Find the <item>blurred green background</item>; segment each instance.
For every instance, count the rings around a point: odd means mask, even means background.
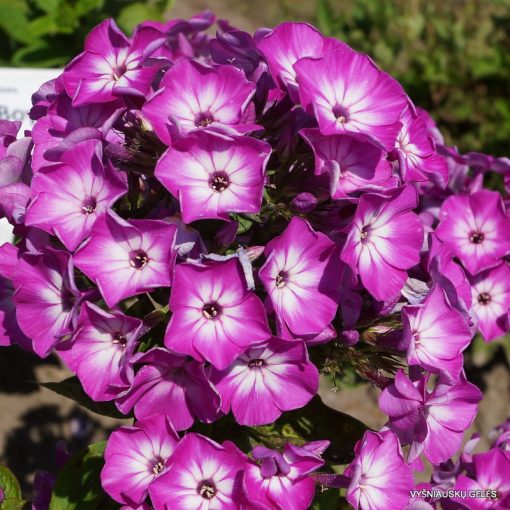
[[[325,34],[341,38],[356,49],[370,54],[380,66],[400,80],[416,104],[428,109],[439,123],[449,143],[457,145],[461,151],[484,151],[498,156],[509,155],[510,123],[510,0],[217,0],[148,0],[141,2],[126,0],[0,0],[0,66],[60,67],[81,51],[83,40],[90,28],[106,17],[113,17],[128,34],[138,22],[147,19],[164,20],[174,17],[189,16],[205,8],[211,9],[221,18],[229,18],[234,25],[251,32],[259,26],[273,26],[283,20],[303,20],[315,23]]]

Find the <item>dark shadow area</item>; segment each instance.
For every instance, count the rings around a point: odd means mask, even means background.
[[[57,448],[58,443],[64,441],[70,455],[79,452],[91,442],[94,435],[99,431],[104,431],[104,438],[112,431],[105,430],[100,423],[75,406],[69,413],[64,413],[55,405],[41,405],[26,412],[21,418],[22,424],[7,435],[5,450],[0,462],[5,464],[15,473],[19,480],[24,494],[28,496],[32,493],[32,482],[34,473],[39,470],[45,470],[55,474],[58,470],[59,465],[65,457]]]
[[[45,359],[42,359],[17,347],[2,347],[0,351],[0,392],[5,393],[16,393],[27,394],[39,390],[36,380],[35,367],[42,365],[49,365],[58,366],[59,362],[55,356],[51,356]]]

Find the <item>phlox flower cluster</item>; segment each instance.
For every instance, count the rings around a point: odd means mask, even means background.
[[[463,154],[447,146],[430,116],[414,104],[398,82],[366,56],[304,23],[287,23],[249,35],[220,20],[214,36],[212,13],[203,13],[191,19],[141,23],[129,38],[110,19],[99,24],[87,37],[83,52],[67,65],[59,77],[43,85],[33,96],[33,130],[17,138],[18,124],[0,122],[0,213],[14,226],[15,242],[0,246],[0,345],[17,345],[44,358],[54,352],[77,377],[89,399],[111,402],[135,423],[115,430],[109,438],[101,478],[103,489],[126,509],[185,510],[303,510],[310,508],[317,486],[343,487],[348,503],[363,510],[395,510],[436,507],[437,501],[412,501],[413,474],[427,460],[439,471],[459,451],[464,434],[474,420],[482,393],[465,378],[462,356],[477,332],[489,343],[509,331],[510,275],[509,159],[473,153]],[[270,426],[288,412],[305,407],[319,391],[319,372],[335,373],[353,359],[357,373],[381,389],[379,406],[389,419],[382,431],[367,431],[354,448],[352,461],[338,478],[332,475],[327,438],[317,437],[305,442],[281,441],[277,449],[259,443],[247,451],[233,441],[217,440],[209,424],[229,419],[239,427]],[[451,486],[496,489],[499,505],[510,491],[508,426],[492,451],[473,455],[467,474],[458,474]],[[502,176],[499,192],[485,186],[492,175]],[[505,506],[474,506],[451,500],[462,508],[501,508]]]

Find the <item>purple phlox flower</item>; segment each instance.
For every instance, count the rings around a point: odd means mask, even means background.
[[[32,167],[35,173],[42,167],[60,160],[61,154],[75,144],[88,139],[105,139],[109,133],[113,123],[118,119],[124,108],[121,100],[119,99],[107,104],[93,104],[75,107],[71,104],[71,100],[66,94],[60,94],[53,103],[49,106],[47,114],[38,120],[32,128],[32,135],[34,142],[34,150],[32,162]]]
[[[278,337],[287,340],[303,340],[307,346],[311,346],[325,343],[337,337],[337,333],[331,324],[325,327],[323,330],[316,334],[306,334],[296,335],[287,327],[286,323],[276,316],[276,329]]]
[[[428,131],[429,136],[433,139],[434,143],[444,145],[444,138],[437,125],[435,121],[429,113],[425,110],[417,106],[415,109],[417,113],[422,119],[425,123]]]
[[[34,492],[31,501],[32,505],[30,510],[48,510],[56,480],[56,476],[48,471],[40,470],[35,473],[33,485],[34,485]],[[0,502],[3,500],[0,496]]]
[[[13,280],[15,291],[13,299],[16,307],[16,314],[19,325],[24,334],[32,339],[33,349],[40,357],[46,357],[60,340],[62,336],[73,332],[76,325],[82,294],[75,285],[73,273],[74,269],[72,260],[69,254],[47,248],[37,255],[26,253],[19,258]]]
[[[329,52],[336,49],[349,48],[346,44],[334,39],[325,37],[314,27],[306,23],[283,22],[257,41],[257,50],[263,54],[267,61],[272,76],[276,84],[284,91],[288,90],[294,100],[298,101],[297,86],[297,76],[293,65],[303,57],[320,57]]]
[[[493,441],[492,448],[500,448],[510,456],[510,418],[504,422],[496,427],[490,432],[489,436]]]
[[[492,191],[482,190],[468,196],[456,195],[447,199],[442,206],[440,215],[441,221],[436,231],[437,235],[453,252],[472,275],[499,264],[500,259],[510,251],[510,218],[505,214],[500,193]]]
[[[62,74],[61,74],[56,78],[54,78],[42,84],[37,91],[32,94],[31,99],[32,107],[29,112],[29,118],[35,121],[47,114],[47,110],[57,97],[60,94],[65,91]]]
[[[134,507],[143,503],[148,494],[148,490],[152,483],[166,472],[170,464],[172,455],[178,444],[179,438],[168,418],[163,415],[159,414],[137,422],[132,426],[124,426],[117,429],[110,435],[104,454],[105,464],[101,473],[101,483],[104,490],[117,502],[130,505]]]
[[[177,430],[184,430],[191,427],[196,417],[203,422],[212,422],[220,416],[220,398],[204,374],[203,368],[201,364],[184,356],[166,350],[162,348],[155,348],[137,357],[136,365],[144,365],[137,371],[130,389],[117,397],[116,404],[122,413],[127,413],[132,409],[139,420],[155,414],[165,414]]]
[[[380,191],[396,187],[398,183],[397,177],[392,176],[392,168],[390,162],[385,158],[386,154],[381,149],[369,142],[360,140],[346,134],[323,136],[317,128],[300,130],[301,135],[313,149],[315,157],[315,175],[328,174],[330,181],[330,193],[332,198],[337,199],[343,198],[350,194],[358,193],[362,191]]]
[[[407,104],[407,97],[400,84],[389,75],[378,69],[368,56],[357,53],[347,47],[340,50],[330,52],[321,58],[303,58],[294,65],[298,78],[301,103],[308,110],[313,109],[322,135],[349,134],[373,141],[389,152],[393,149],[402,125],[399,120]]]
[[[253,273],[253,268],[249,252],[242,247],[241,247],[236,250],[236,252],[228,255],[208,254],[203,253],[199,255],[200,261],[205,263],[209,260],[216,261],[224,261],[232,259],[237,259],[241,265],[246,282],[246,288],[249,290],[255,290],[255,283]]]
[[[382,393],[379,399],[379,408],[389,416],[388,427],[397,434],[402,444],[411,444],[408,459],[411,463],[422,453],[435,465],[447,460],[459,450],[464,433],[472,423],[477,413],[477,404],[482,398],[481,390],[467,381],[462,372],[457,381],[452,382],[441,376],[433,389],[428,389],[429,375],[412,380],[399,369],[393,382]]]
[[[230,246],[234,241],[236,237],[238,228],[239,226],[239,222],[234,220],[228,220],[224,222],[215,235],[214,240],[217,244],[221,246],[226,247]]]
[[[201,265],[185,263],[176,265],[174,276],[174,283],[170,299],[170,308],[173,313],[165,335],[165,346],[176,351],[187,354],[200,361],[210,361],[215,368],[222,370],[232,363],[246,348],[269,339],[271,336],[263,303],[253,292],[248,290],[241,264],[235,258],[222,262],[213,262]]]
[[[472,333],[465,317],[449,303],[443,290],[436,284],[421,305],[403,307],[402,311],[403,329],[403,341],[407,347],[407,360],[410,365],[418,365],[425,369],[434,373],[445,373],[454,381],[462,368],[463,360],[462,352],[470,344]]]
[[[34,177],[31,188],[32,200],[26,213],[25,222],[26,226],[35,226],[49,233],[57,236],[70,251],[74,251],[91,232],[95,223],[127,190],[127,184],[109,162],[104,166],[102,162],[102,145],[96,140],[89,140],[76,145],[61,156],[61,163],[40,169]]]
[[[292,332],[297,335],[312,335],[320,333],[329,325],[335,316],[338,307],[340,278],[338,254],[335,244],[324,234],[314,231],[308,222],[295,216],[281,235],[271,240],[266,246],[265,253],[266,261],[259,271],[259,276],[267,291],[274,311]],[[306,309],[314,312],[302,314]]]
[[[312,194],[308,192],[301,192],[292,199],[292,205],[293,209],[299,213],[306,213],[311,211],[315,208],[318,203],[317,198]]]
[[[16,136],[20,126],[19,123],[4,120],[0,120],[0,218],[6,217],[10,223],[15,224],[22,222],[26,206],[30,197],[30,191],[29,186],[32,173],[30,166],[30,155],[32,148],[32,140],[29,136],[16,140]]]
[[[179,257],[198,258],[203,253],[207,253],[206,247],[200,235],[199,231],[184,223],[179,214],[169,217],[165,217],[165,219],[168,223],[176,225],[177,228],[175,240],[175,249]]]
[[[167,145],[171,145],[171,135],[178,137],[188,133],[206,129],[232,135],[244,133],[256,129],[257,125],[245,123],[244,114],[255,91],[255,85],[247,80],[243,72],[231,66],[224,65],[216,67],[210,67],[190,59],[180,59],[166,73],[161,82],[161,89],[153,95],[142,108],[143,115],[151,124],[158,137]]]
[[[503,510],[510,508],[510,456],[505,455],[505,452],[497,448],[484,452],[473,455],[474,474],[472,479],[460,474],[454,489],[464,491],[477,491],[472,494],[477,494],[481,497],[470,497],[466,498],[454,497],[451,499],[472,510],[499,509]]]
[[[164,43],[164,35],[159,31],[150,27],[143,27],[136,30],[131,43],[123,34],[112,19],[107,19],[94,28],[89,34],[85,41],[84,52],[78,56],[66,66],[63,75],[66,91],[71,98],[73,106],[80,106],[85,104],[110,102],[123,95],[131,95],[143,97],[149,93],[152,80],[158,69],[157,66],[144,66],[144,62],[158,47]]]
[[[453,488],[460,473],[465,472],[471,476],[473,472],[473,453],[481,438],[479,434],[473,434],[461,449],[461,450],[458,460],[448,459],[433,467],[431,478],[431,483],[436,487],[446,489]]]
[[[239,509],[242,498],[242,481],[245,459],[243,455],[231,447],[224,447],[205,437],[195,433],[189,433],[182,439],[172,455],[172,461],[168,470],[149,486],[150,497],[155,510],[185,509],[204,510],[208,509],[235,510]]]
[[[86,393],[92,398],[97,401],[111,400],[123,390],[130,386],[133,376],[130,360],[136,347],[138,338],[141,333],[142,321],[125,315],[117,311],[107,312],[87,301],[82,306],[75,333],[70,341],[58,346],[58,354],[78,377]]]
[[[448,181],[448,166],[445,158],[436,152],[434,141],[428,131],[427,124],[420,110],[416,110],[413,105],[409,104],[400,119],[402,127],[399,133],[393,153],[395,158],[398,159],[401,177],[404,182],[419,182],[430,181],[441,188],[445,188]]]
[[[58,96],[66,93],[65,86],[62,73],[55,78],[43,83],[36,92],[32,94],[31,98],[32,108],[29,112],[29,118],[35,121],[47,114],[47,110],[53,103]]]
[[[83,245],[74,257],[75,265],[97,284],[108,306],[112,307],[123,299],[159,287],[169,287],[171,283],[172,269],[176,254],[174,243],[176,226],[161,220],[123,220],[113,212],[109,211],[95,222],[89,241]]]
[[[410,211],[417,206],[417,195],[414,188],[407,186],[390,191],[385,195],[365,194],[360,198],[351,228],[341,254],[341,259],[350,266],[353,272],[359,275],[364,286],[373,297],[382,301],[389,300],[398,295],[407,279],[407,270],[419,262],[419,255],[423,240],[423,227],[417,215]]]
[[[248,462],[245,469],[244,484],[244,489],[248,499],[254,507],[266,510],[306,510],[311,503],[315,492],[315,481],[309,474],[325,465],[320,456],[330,443],[326,441],[317,441],[300,447],[286,443],[282,453],[259,446],[255,447],[252,452],[254,460]]]
[[[411,467],[404,461],[398,438],[392,431],[376,432],[367,431],[361,440],[356,443],[355,450],[355,458],[343,474],[351,478],[346,497],[349,502],[355,509],[368,510],[401,510],[406,507],[410,496],[409,492],[414,486]]]
[[[497,267],[483,271],[469,278],[472,294],[472,311],[476,316],[478,320],[478,327],[485,341],[489,342],[507,333],[509,329],[510,291],[510,267],[505,261]],[[498,243],[503,240],[498,239]]]
[[[21,126],[21,122],[17,121],[15,122],[3,119],[0,119],[0,159],[4,158],[7,154],[7,150],[10,144],[16,141],[17,136],[19,130]]]
[[[401,291],[402,296],[405,298],[410,305],[418,305],[422,303],[430,292],[430,289],[426,282],[413,278],[408,278],[405,283]]]
[[[209,10],[206,10],[188,19],[176,19],[170,20],[165,23],[150,21],[143,22],[140,26],[144,27],[147,26],[157,29],[165,34],[165,44],[161,46],[155,51],[154,56],[158,56],[163,57],[171,61],[175,61],[180,57],[196,58],[205,61],[209,61],[210,43],[210,37],[206,32],[212,25],[216,19],[215,15]]]
[[[472,304],[471,286],[463,268],[456,261],[450,248],[444,243],[434,234],[430,234],[428,245],[428,270],[431,277],[432,281],[442,287],[446,294],[451,304],[460,311],[469,310]]]
[[[10,243],[5,243],[0,248],[0,346],[18,345],[28,351],[32,351],[31,341],[20,329],[16,316],[16,308],[13,300],[14,286],[12,280],[14,278],[16,265],[18,260],[18,249]]]
[[[317,369],[309,360],[304,342],[283,340],[273,337],[269,342],[249,349],[240,356],[228,367],[221,371],[212,369],[210,376],[211,381],[217,389],[221,397],[223,412],[227,413],[231,408],[237,422],[243,425],[255,426],[274,422],[283,412],[304,407],[318,391],[319,377]]]
[[[242,70],[246,76],[254,81],[268,68],[263,60],[261,55],[257,49],[254,39],[250,34],[232,27],[224,20],[219,20],[218,24],[220,28],[216,34],[216,38],[210,40],[209,45],[212,60],[219,64],[229,64]]]
[[[228,219],[231,212],[256,213],[260,210],[264,185],[264,170],[271,152],[271,146],[265,142],[244,136],[232,138],[223,138],[204,132],[198,132],[193,136],[188,137],[180,143],[169,148],[157,163],[155,175],[172,194],[179,199],[183,221],[187,223],[200,219],[209,218]]]
[[[139,505],[135,504],[136,505],[124,505],[119,509],[122,510],[151,510],[151,508],[148,503],[145,502]]]

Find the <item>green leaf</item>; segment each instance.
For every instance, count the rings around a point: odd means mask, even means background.
[[[119,27],[127,33],[131,33],[137,24],[147,20],[162,21],[161,11],[155,6],[140,2],[135,2],[123,8],[120,13],[117,20]]]
[[[48,68],[53,67],[57,67],[64,64],[69,60],[66,54],[65,48],[58,48],[53,45],[50,45],[44,41],[39,40],[18,50],[12,55],[12,64],[19,66],[34,67],[44,67]]]
[[[340,498],[339,489],[327,489],[323,491],[317,488],[314,500],[312,504],[311,510],[337,510],[342,507],[339,506]]]
[[[281,448],[286,441],[299,445],[319,439],[325,439],[330,441],[330,445],[323,455],[324,459],[334,464],[345,464],[352,461],[354,445],[369,428],[360,421],[346,414],[326,406],[317,395],[308,405],[303,408],[285,413],[273,425],[252,428],[251,433],[254,438],[271,448]]]
[[[28,19],[29,9],[27,3],[22,0],[0,0],[0,10],[1,14],[0,19],[0,26],[7,34],[11,38],[15,41],[26,44],[33,42],[36,38],[28,29],[29,23]]]
[[[36,6],[44,12],[50,14],[54,13],[58,8],[60,3],[61,3],[61,0],[32,0]]]
[[[44,387],[74,401],[85,408],[97,414],[118,419],[124,419],[129,418],[129,416],[123,415],[115,406],[113,402],[96,402],[89,397],[84,391],[80,382],[77,377],[73,376],[60,382],[53,382],[39,383]]]
[[[100,481],[100,473],[104,463],[103,455],[106,444],[106,440],[91,445],[81,452],[70,459],[59,472],[50,502],[49,510],[105,510],[118,509],[119,505],[111,500],[102,489]]]
[[[0,506],[0,509],[8,508],[5,504],[10,500],[21,502],[22,497],[21,492],[21,488],[17,479],[12,471],[7,467],[0,465],[0,488],[4,493],[4,500]]]
[[[331,35],[334,31],[334,18],[331,6],[328,0],[318,0],[317,7],[316,16],[318,28],[326,35]]]
[[[98,10],[102,8],[105,0],[78,0],[75,5],[75,11],[77,16],[80,17],[84,15],[89,13],[94,10]]]
[[[250,230],[252,227],[254,223],[254,221],[250,219],[236,214],[232,214],[232,219],[233,219],[238,222],[238,225],[237,234],[243,234]]]
[[[3,500],[5,501],[0,504],[0,510],[22,510],[24,509],[27,502],[26,500],[11,499]]]
[[[28,28],[34,36],[39,37],[50,34],[55,34],[59,32],[59,25],[57,22],[57,20],[50,15],[45,15],[39,17],[35,19],[30,22]]]

